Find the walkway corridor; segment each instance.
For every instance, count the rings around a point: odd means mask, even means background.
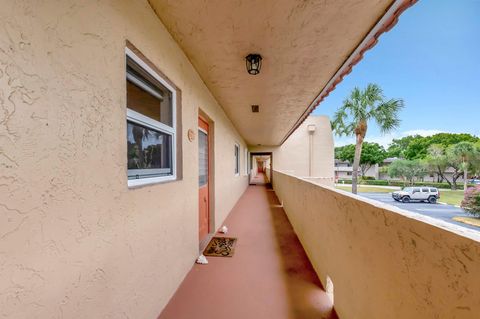
[[[331,310],[331,303],[324,291],[303,249],[273,191],[263,186],[249,186],[229,215],[225,223],[229,229],[228,236],[239,238],[232,258],[208,257],[209,265],[194,265],[190,272],[158,319],[236,319],[245,318],[256,319],[273,318],[278,319],[297,318],[301,319],[338,318]]]

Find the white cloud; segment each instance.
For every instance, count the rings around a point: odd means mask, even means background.
[[[431,136],[440,133],[450,133],[448,132],[443,130],[429,129],[420,129],[416,130],[412,130],[406,131],[402,133],[402,137],[408,136],[411,135],[419,135],[424,137],[429,136]]]
[[[343,146],[350,144],[354,144],[355,142],[355,138],[351,137],[340,137],[334,136],[334,143],[336,147]]]
[[[395,138],[399,138],[397,135],[393,134],[388,134],[384,135],[370,137],[366,137],[368,138],[364,139],[368,142],[373,143],[377,143],[385,147],[389,147],[388,146],[392,141]]]
[[[397,139],[412,135],[431,136],[440,133],[448,133],[444,130],[430,129],[419,129],[417,130],[411,130],[400,132],[387,134],[383,135],[371,136],[367,135],[365,139],[366,142],[377,143],[385,147],[385,148],[389,146],[393,139]],[[355,143],[355,137],[339,137],[335,136],[335,146],[342,146]]]

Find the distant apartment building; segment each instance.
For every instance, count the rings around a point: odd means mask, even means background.
[[[353,164],[348,161],[344,161],[339,159],[335,159],[335,164],[334,168],[335,176],[336,179],[352,179],[353,168]],[[379,164],[376,164],[367,169],[364,176],[372,177],[376,179],[380,178],[379,168]],[[359,176],[363,175],[361,170],[359,167],[358,172]]]
[[[388,175],[388,166],[400,158],[394,157],[386,158],[382,163],[371,166],[363,175],[360,167],[358,171],[359,176],[364,176],[376,179],[377,180],[385,180],[398,181],[402,179],[397,177],[393,178]],[[339,159],[335,159],[334,166],[334,172],[336,180],[352,180],[353,165],[348,161],[344,161]],[[446,182],[439,174],[435,173],[428,173],[422,180],[425,182]],[[455,173],[454,168],[450,167],[445,170],[444,175],[451,182]],[[463,183],[463,176],[461,176],[456,179],[458,183]]]

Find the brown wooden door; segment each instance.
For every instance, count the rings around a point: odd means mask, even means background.
[[[209,232],[209,173],[210,169],[209,150],[209,127],[207,122],[199,117],[198,144],[199,142],[199,238],[200,240],[204,239]]]

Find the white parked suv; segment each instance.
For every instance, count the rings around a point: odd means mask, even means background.
[[[402,190],[393,192],[392,196],[394,200],[399,201],[406,203],[413,201],[427,201],[430,203],[435,204],[440,197],[440,193],[437,188],[431,187],[407,187]]]

